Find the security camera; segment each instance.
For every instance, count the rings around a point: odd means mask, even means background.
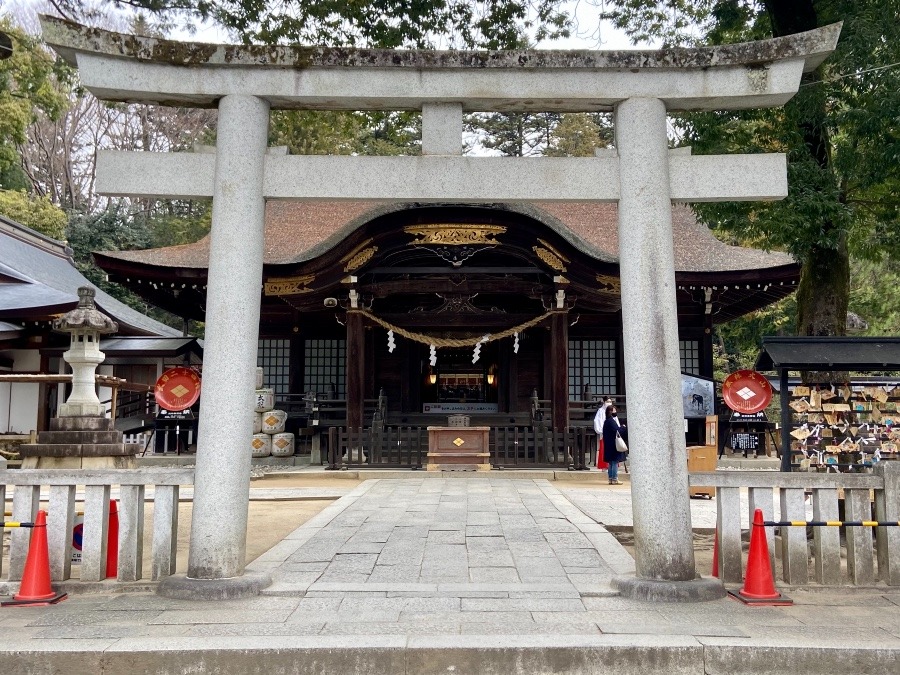
[[[329,297],[324,299],[324,306],[330,308],[337,307],[338,303],[337,299],[332,297]]]

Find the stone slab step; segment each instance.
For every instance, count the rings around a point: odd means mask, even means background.
[[[491,467],[489,464],[473,463],[461,463],[428,463],[425,469],[429,472],[473,472],[486,473],[491,471]]]
[[[55,431],[42,431],[38,433],[37,443],[41,445],[48,444],[108,444],[121,443],[123,439],[123,435],[121,431],[113,430],[109,431],[89,430],[59,430]]]
[[[126,444],[120,443],[86,444],[24,444],[19,447],[19,452],[22,457],[94,457],[117,456],[133,456],[144,450],[140,444]]]
[[[100,431],[107,431],[114,430],[114,420],[105,417],[93,416],[81,416],[77,417],[61,417],[51,418],[49,425],[51,431],[91,430]]]

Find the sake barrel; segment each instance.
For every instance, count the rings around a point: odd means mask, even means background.
[[[271,441],[271,436],[267,434],[253,434],[251,442],[252,457],[257,458],[266,457],[271,455],[272,446]]]
[[[294,434],[290,433],[278,433],[271,436],[272,446],[271,454],[275,457],[288,457],[294,455]]]
[[[256,389],[258,390],[263,388],[264,372],[262,367],[256,367]]]
[[[255,412],[264,412],[272,410],[274,407],[274,390],[270,388],[261,388],[256,390],[255,395]]]
[[[272,410],[261,413],[261,432],[271,434],[283,433],[285,429],[285,425],[287,417],[287,412],[280,410]]]
[[[253,434],[261,434],[262,417],[263,413],[254,413],[253,418]]]

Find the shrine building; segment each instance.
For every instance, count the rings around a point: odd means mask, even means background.
[[[371,426],[378,396],[384,406],[382,423],[390,426],[444,424],[448,415],[463,413],[475,424],[527,427],[539,423],[557,430],[590,422],[597,399],[610,395],[627,411],[622,351],[623,332],[618,262],[617,208],[615,204],[554,203],[489,205],[298,201],[268,201],[258,361],[281,406],[291,408],[299,430],[315,421],[302,413],[313,396],[334,409],[317,422],[352,427]],[[794,291],[801,268],[788,255],[726,245],[715,238],[686,205],[676,205],[673,214],[681,371],[712,379],[712,327],[773,303]],[[208,238],[193,244],[141,251],[103,252],[94,256],[111,277],[156,305],[189,319],[203,321],[208,260]],[[702,418],[689,420],[689,435],[702,435]],[[482,340],[477,361],[473,343]]]

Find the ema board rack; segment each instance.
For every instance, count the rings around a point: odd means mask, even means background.
[[[797,385],[789,388],[790,395],[792,467],[797,470],[845,472],[860,472],[880,461],[900,458],[900,381],[876,384],[852,384],[844,383]]]

